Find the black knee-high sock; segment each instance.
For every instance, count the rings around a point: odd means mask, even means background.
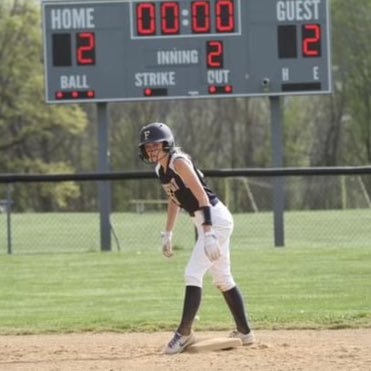
[[[178,328],[178,332],[185,336],[190,334],[193,322],[199,308],[201,300],[201,296],[202,288],[195,286],[186,286],[184,301],[183,312],[181,322]]]
[[[238,288],[236,286],[228,291],[222,292],[226,302],[232,314],[236,324],[237,330],[242,333],[246,334],[251,331],[247,320],[244,304],[243,298]]]

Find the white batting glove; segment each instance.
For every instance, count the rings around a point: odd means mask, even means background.
[[[167,231],[165,232],[161,232],[162,244],[162,251],[164,256],[169,258],[170,257],[173,255],[172,244],[172,233],[171,231]]]
[[[219,243],[215,234],[213,231],[210,231],[205,233],[204,238],[204,249],[205,253],[211,262],[215,261],[216,260],[220,257],[221,253],[219,245]]]

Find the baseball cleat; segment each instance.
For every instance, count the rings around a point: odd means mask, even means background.
[[[192,332],[189,336],[183,335],[178,332],[175,332],[175,333],[171,341],[169,342],[164,351],[165,354],[174,354],[183,352],[187,347],[195,342],[195,338]]]
[[[254,343],[255,342],[255,338],[253,333],[251,330],[248,334],[244,334],[238,331],[239,330],[235,330],[231,332],[229,336],[231,338],[237,338],[241,339],[243,345],[250,345]]]

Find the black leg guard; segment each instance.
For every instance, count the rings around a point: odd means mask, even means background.
[[[228,291],[222,292],[225,300],[232,314],[236,324],[237,330],[242,333],[245,334],[249,333],[251,330],[248,323],[245,311],[243,298],[238,288],[236,286]]]
[[[186,286],[184,302],[183,311],[181,322],[179,326],[177,331],[183,335],[189,335],[191,331],[193,322],[199,308],[201,300],[201,296],[202,290],[200,287],[194,286]]]

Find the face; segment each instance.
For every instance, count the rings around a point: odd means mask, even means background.
[[[161,142],[159,143],[149,143],[144,146],[146,152],[149,160],[150,162],[155,163],[159,162],[161,160],[166,157],[167,153],[163,149],[163,143]]]

